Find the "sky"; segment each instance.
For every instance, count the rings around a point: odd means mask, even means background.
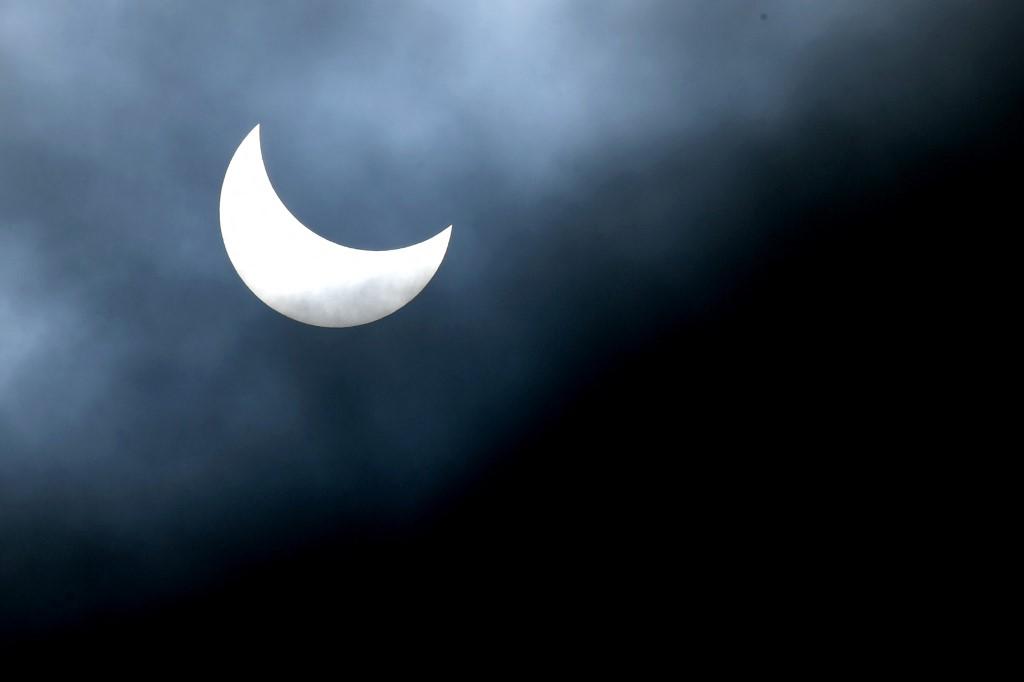
[[[0,576],[10,632],[36,632],[83,623],[115,608],[145,610],[227,581],[248,567],[311,544],[345,548],[350,529],[377,537],[401,528],[414,535],[450,501],[464,498],[521,456],[520,438],[576,406],[586,390],[628,357],[673,353],[665,345],[680,328],[699,336],[723,308],[746,317],[743,363],[772,362],[759,348],[791,348],[813,336],[809,307],[776,308],[746,290],[767,267],[778,284],[790,251],[829,249],[837,229],[864,241],[881,233],[844,216],[912,191],[916,171],[950,161],[1001,124],[1019,103],[1013,21],[1023,14],[1013,2],[700,1],[206,2],[6,2],[0,3]],[[396,314],[362,328],[322,329],[299,324],[268,309],[245,288],[226,257],[218,223],[218,191],[237,144],[258,122],[268,172],[285,205],[306,225],[328,239],[363,250],[405,247],[455,225],[445,262],[422,294]],[[881,265],[839,265],[867,282],[830,280],[825,261],[809,267],[849,306]],[[689,389],[684,375],[678,385],[629,384],[668,403]],[[628,479],[633,455],[626,446],[615,466]],[[807,325],[779,342],[780,326],[796,319]],[[813,281],[785,281],[788,294],[819,286]],[[841,313],[830,310],[829,331],[838,334]],[[607,410],[631,425],[638,412]],[[878,254],[860,240],[858,255]]]

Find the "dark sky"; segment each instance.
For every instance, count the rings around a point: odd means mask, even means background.
[[[163,623],[266,599],[280,606],[295,589],[311,601],[369,589],[367,576],[404,567],[405,583],[445,574],[447,590],[527,564],[593,566],[595,546],[643,562],[651,546],[675,543],[691,522],[671,515],[710,467],[720,473],[794,442],[826,459],[862,439],[872,400],[855,399],[883,358],[911,350],[900,334],[931,296],[913,274],[955,217],[962,232],[998,214],[1004,171],[1019,148],[1020,78],[1020,2],[709,1],[249,2],[45,2],[6,0],[0,7],[0,609],[5,632],[39,635],[127,623]],[[285,204],[312,230],[351,247],[385,249],[413,244],[454,223],[448,256],[427,290],[397,314],[363,327],[335,330],[300,325],[269,310],[244,287],[226,257],[218,225],[219,185],[235,147],[259,122],[267,168]],[[480,572],[469,578],[456,569],[472,556]]]

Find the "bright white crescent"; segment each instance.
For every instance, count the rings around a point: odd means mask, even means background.
[[[220,209],[222,235],[229,258],[242,280],[257,297],[277,312],[300,322],[325,327],[348,327],[369,323],[393,313],[416,297],[433,277],[445,256],[452,229],[451,225],[430,239],[404,248],[382,251],[360,250],[334,243],[314,233],[299,222],[281,202],[267,175],[260,148],[260,128],[258,124],[241,143],[228,166],[222,187]]]

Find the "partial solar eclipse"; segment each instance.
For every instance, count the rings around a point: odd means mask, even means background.
[[[256,296],[272,309],[299,322],[324,327],[349,327],[373,322],[398,310],[418,295],[436,273],[447,251],[452,225],[425,241],[403,248],[381,251],[353,249],[327,240],[302,225],[281,202],[267,175],[260,148],[260,128],[258,124],[240,144],[228,166],[221,191],[220,216],[222,235],[229,258],[241,279]]]

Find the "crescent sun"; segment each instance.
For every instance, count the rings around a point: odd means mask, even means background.
[[[223,240],[230,260],[242,280],[257,297],[272,309],[299,322],[324,327],[349,327],[373,322],[398,310],[418,295],[434,276],[447,252],[452,225],[425,241],[403,248],[381,251],[353,249],[327,240],[302,225],[281,202],[268,177],[260,148],[260,128],[257,124],[240,144],[227,168],[220,197],[220,221]]]

